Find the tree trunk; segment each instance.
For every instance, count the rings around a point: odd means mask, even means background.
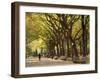
[[[85,36],[86,32],[85,26],[84,23],[85,25],[84,18],[85,20],[84,15],[82,15],[82,32],[83,30],[82,34],[82,38],[83,48],[83,52],[82,53],[84,58],[86,55],[86,48],[85,45],[86,47],[86,42],[85,38],[86,34]]]
[[[73,56],[78,57],[80,57],[78,55],[78,51],[75,43],[74,41],[72,44],[72,48],[73,52],[72,50]]]
[[[67,57],[70,57],[71,56],[70,53],[69,47],[70,41],[68,37],[67,42]]]
[[[59,56],[60,55],[59,44],[57,44],[57,56]]]
[[[65,56],[65,48],[64,43],[65,43],[63,39],[62,42],[62,56]]]
[[[80,55],[82,55],[82,41],[81,39],[79,43],[80,49]]]

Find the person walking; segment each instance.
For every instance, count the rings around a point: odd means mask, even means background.
[[[41,54],[39,52],[38,58],[39,56],[39,62],[41,59]]]

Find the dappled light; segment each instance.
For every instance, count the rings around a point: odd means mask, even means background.
[[[26,66],[32,66],[49,65],[73,64],[77,64],[75,63],[82,64],[89,64],[90,60],[89,53],[90,46],[89,39],[89,29],[90,17],[89,15],[85,15],[67,14],[63,14],[45,13],[40,13],[26,12]],[[39,61],[41,61],[41,65],[40,63]]]

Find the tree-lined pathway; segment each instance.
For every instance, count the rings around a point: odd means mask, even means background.
[[[40,66],[38,67],[42,66],[46,66],[59,65],[64,65],[73,64],[73,62],[71,61],[66,61],[58,59],[58,60],[53,59],[44,57],[43,56],[39,62],[39,58],[37,57],[30,57],[26,59],[26,67],[31,67]]]

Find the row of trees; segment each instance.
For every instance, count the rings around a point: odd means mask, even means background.
[[[73,15],[69,14],[71,15],[67,14],[44,14],[45,18],[46,19],[42,22],[46,22],[44,23],[48,25],[49,26],[44,26],[46,30],[47,31],[48,31],[47,35],[48,34],[46,41],[47,39],[46,43],[48,48],[48,53],[50,56],[54,56],[55,55],[59,57],[60,56],[65,56],[69,57],[72,56],[79,57],[79,53],[83,55],[83,56],[87,56],[85,55],[88,54],[88,47],[87,47],[89,44],[89,16],[87,15]],[[79,50],[80,48],[80,52]],[[78,25],[75,25],[76,24]]]
[[[74,58],[75,57],[79,58],[80,56],[80,55],[84,57],[86,57],[89,53],[89,15],[82,15],[66,14],[60,14],[44,13],[40,13],[42,14],[36,13],[30,13],[31,19],[32,20],[36,20],[34,19],[33,19],[35,14],[36,16],[37,14],[37,19],[39,20],[39,24],[34,26],[39,26],[37,27],[41,30],[38,31],[40,34],[36,33],[36,35],[38,34],[38,38],[41,38],[45,44],[46,45],[45,50],[46,48],[46,55],[47,57],[51,57],[54,58],[55,56],[59,57],[61,56],[70,57]],[[33,17],[32,16],[33,14]]]

